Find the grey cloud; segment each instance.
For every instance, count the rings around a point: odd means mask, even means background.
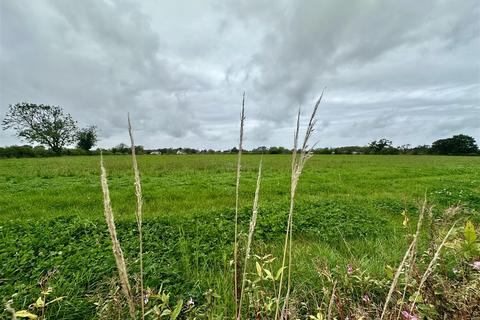
[[[448,135],[462,132],[479,138],[480,100],[480,5],[474,0],[457,2],[441,1],[385,1],[373,0],[351,1],[215,1],[201,2],[182,0],[172,3],[151,0],[138,2],[124,0],[116,1],[5,0],[0,2],[0,114],[4,114],[8,104],[24,101],[61,105],[83,125],[95,124],[101,128],[102,147],[127,141],[126,114],[131,113],[140,143],[150,147],[182,145],[203,148],[227,148],[237,144],[238,117],[242,92],[247,90],[247,145],[290,145],[296,109],[301,105],[305,117],[323,87],[327,85],[327,93],[321,107],[317,135],[322,146],[363,144],[385,136],[397,143],[423,144]],[[10,133],[1,132],[0,144],[19,143]]]

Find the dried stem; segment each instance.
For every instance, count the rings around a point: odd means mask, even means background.
[[[412,255],[414,255],[417,241],[423,220],[424,215],[426,210],[426,198],[420,212],[419,219],[417,223],[417,227],[415,235],[400,264],[396,272],[388,293],[384,306],[380,320],[383,319],[385,315],[389,302],[398,282],[400,276],[408,258]]]
[[[129,113],[128,115],[128,127],[131,144],[132,163],[134,174],[135,180],[134,184],[137,203],[135,214],[137,224],[139,243],[139,253],[140,275],[141,306],[141,319],[144,320],[145,316],[144,289],[143,276],[144,278],[143,259],[143,246],[142,223],[142,208],[143,204],[141,184],[140,175],[137,162],[136,155],[135,145],[133,136],[133,132],[132,128]]]
[[[262,168],[263,156],[259,165],[255,194],[253,206],[252,210],[252,214],[249,226],[249,230],[246,249],[245,251],[245,255],[243,271],[242,280],[237,318],[239,320],[241,319],[242,305],[245,287],[246,281],[246,276],[248,261],[250,257],[251,246],[252,242],[257,219],[258,208],[258,204],[261,180]]]
[[[238,314],[238,270],[239,266],[238,255],[238,222],[239,200],[239,193],[241,170],[241,160],[243,144],[244,121],[245,119],[244,111],[245,101],[245,91],[243,94],[241,114],[240,115],[240,132],[238,153],[237,162],[236,180],[235,201],[235,220],[234,253],[234,285],[235,307],[235,312],[237,316]]]
[[[130,285],[128,279],[128,274],[122,250],[119,242],[117,236],[114,218],[113,209],[112,211],[106,172],[103,162],[103,154],[100,159],[101,175],[101,184],[103,193],[104,205],[104,213],[111,239],[113,252],[115,259],[122,289],[127,300],[128,305],[131,318],[135,320],[135,307]]]
[[[400,317],[404,302],[407,288],[409,279],[415,259],[416,253],[416,241],[410,253],[410,257],[406,264],[406,269],[404,273],[405,278],[405,282],[401,300],[398,308],[397,319]],[[414,239],[418,239],[420,231],[420,227],[419,225],[421,222],[421,218],[423,219],[424,214],[428,210],[430,215],[432,209],[431,205],[427,210],[427,197],[426,192],[423,202],[419,219],[417,226],[416,235],[415,233]]]
[[[419,285],[416,291],[417,296],[420,292],[425,282],[435,267],[435,264],[438,259],[440,255],[441,249],[442,249],[453,230],[456,224],[456,221],[449,230],[439,246],[436,251],[433,258],[432,259],[422,277]],[[410,309],[410,313],[412,312],[415,306],[415,300],[414,300]]]
[[[331,297],[329,302],[327,316],[327,320],[331,320],[332,316],[333,307],[335,295],[335,291],[337,282],[335,280],[333,287]]]
[[[291,286],[292,246],[293,215],[295,198],[297,185],[305,164],[312,155],[312,149],[308,144],[316,125],[316,117],[319,106],[324,94],[325,88],[316,103],[313,110],[308,124],[299,157],[297,153],[299,132],[300,108],[298,112],[297,117],[296,129],[294,133],[294,147],[292,151],[292,166],[291,181],[290,204],[284,246],[282,262],[282,270],[284,270],[288,255],[288,265],[287,286],[285,300],[281,312],[280,311],[280,300],[282,296],[282,289],[284,272],[282,271],[280,278],[279,289],[276,304],[275,319],[284,319],[284,312],[288,306],[289,297]]]
[[[10,305],[13,304],[13,300],[8,300],[5,304],[5,309],[7,312],[11,314],[12,318],[10,319],[14,320],[17,320],[16,312],[14,308]]]

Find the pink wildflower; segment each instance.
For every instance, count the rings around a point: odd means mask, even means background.
[[[348,264],[347,267],[347,274],[350,275],[352,274],[354,270],[352,265],[350,264]]]
[[[474,261],[472,265],[475,270],[480,270],[480,261]]]
[[[408,320],[418,320],[418,317],[416,315],[405,310],[401,312],[403,319]]]
[[[370,303],[370,299],[368,295],[369,294],[365,294],[362,298],[363,302],[366,302],[364,303],[368,304]]]

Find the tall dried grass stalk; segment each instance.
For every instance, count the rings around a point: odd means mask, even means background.
[[[11,314],[11,319],[13,320],[17,320],[16,312],[15,310],[11,305],[13,302],[13,300],[8,300],[5,304],[5,311],[6,311]]]
[[[405,280],[404,286],[402,294],[402,297],[400,301],[400,305],[398,307],[397,319],[400,318],[404,303],[409,279],[413,269],[413,265],[415,260],[416,254],[416,241],[411,251],[409,259],[407,260],[404,275]],[[418,239],[420,231],[421,220],[424,216],[426,211],[428,211],[428,215],[431,215],[432,211],[432,207],[429,205],[427,209],[427,198],[425,193],[424,200],[421,209],[421,213],[419,217],[419,221],[417,223],[417,229],[415,234],[414,239]]]
[[[288,303],[291,285],[292,246],[293,215],[295,198],[297,185],[305,164],[312,155],[312,150],[315,145],[309,147],[309,141],[314,131],[317,122],[316,115],[325,90],[323,90],[313,109],[306,131],[300,153],[300,155],[297,155],[300,117],[300,107],[297,116],[296,129],[294,133],[294,146],[292,152],[292,168],[291,181],[290,204],[284,246],[282,262],[282,270],[285,270],[285,266],[287,262],[287,253],[288,255],[288,267],[287,286],[285,298],[282,310],[280,310],[280,299],[282,298],[282,294],[284,271],[281,273],[279,287],[276,304],[275,319],[284,319],[284,312],[288,307]]]
[[[456,221],[449,230],[434,254],[434,256],[427,267],[422,277],[418,287],[416,291],[417,296],[420,292],[425,282],[435,267],[435,264],[438,259],[440,255],[441,249],[442,249],[453,230],[456,224]],[[410,309],[410,313],[412,312],[415,306],[415,300],[414,300]]]
[[[238,315],[238,271],[239,267],[238,254],[238,221],[239,199],[239,193],[241,170],[241,160],[243,144],[244,121],[245,119],[244,111],[245,103],[245,91],[243,94],[241,114],[240,115],[240,130],[239,143],[237,163],[236,180],[235,201],[235,231],[234,242],[234,285],[235,307],[235,314]]]
[[[333,287],[331,297],[329,302],[327,316],[327,320],[331,320],[332,318],[333,305],[335,296],[335,291],[337,282],[335,280]]]
[[[131,288],[128,279],[128,274],[122,250],[117,236],[113,211],[111,205],[106,171],[103,162],[103,154],[100,158],[101,176],[101,184],[103,193],[104,205],[104,213],[111,239],[113,252],[115,259],[119,276],[120,283],[129,307],[129,312],[132,319],[135,319],[135,308]]]
[[[242,305],[244,294],[246,281],[246,277],[248,262],[250,255],[252,242],[257,220],[258,206],[260,188],[262,171],[262,167],[263,157],[260,161],[257,178],[256,187],[253,205],[251,218],[249,226],[249,230],[245,252],[245,256],[243,269],[242,282],[240,294],[237,318],[239,320],[241,319]]]
[[[402,260],[395,274],[387,296],[381,316],[381,320],[383,319],[386,313],[388,305],[398,282],[400,276],[409,257],[414,256],[415,252],[416,245],[419,235],[424,216],[426,209],[426,199],[425,199],[422,206],[417,224],[416,232],[413,239]]]
[[[128,128],[131,144],[132,163],[134,174],[135,182],[134,182],[137,204],[135,214],[137,224],[139,243],[139,254],[140,276],[141,305],[141,319],[143,320],[145,317],[144,288],[143,277],[144,279],[143,256],[143,246],[142,223],[142,210],[143,202],[141,184],[140,175],[137,162],[136,155],[135,145],[133,136],[133,132],[131,124],[130,116],[128,113]]]

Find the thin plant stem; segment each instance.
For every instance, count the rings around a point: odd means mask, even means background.
[[[426,208],[426,199],[422,206],[417,224],[417,227],[415,235],[400,264],[395,274],[386,299],[381,316],[381,320],[383,319],[386,313],[388,305],[398,282],[400,276],[408,258],[413,255],[415,250],[424,215]]]
[[[104,213],[111,239],[113,253],[115,258],[121,286],[129,307],[129,312],[132,319],[135,319],[135,308],[131,288],[128,279],[128,274],[123,254],[117,235],[113,211],[111,205],[106,171],[103,162],[103,157],[102,153],[100,157],[101,177],[101,184],[103,193],[104,205]]]
[[[143,203],[141,183],[140,175],[137,162],[135,146],[132,127],[130,117],[128,113],[128,127],[131,144],[132,163],[134,174],[135,180],[134,184],[137,203],[135,214],[137,224],[139,243],[139,254],[140,276],[141,305],[141,319],[144,320],[145,316],[144,288],[143,277],[144,279],[143,256],[143,246],[142,223],[142,215],[143,217],[142,209]]]
[[[416,242],[410,253],[410,257],[407,262],[406,267],[404,274],[405,279],[404,282],[405,282],[399,307],[398,308],[397,319],[399,319],[401,314],[402,309],[404,304],[405,297],[409,279],[412,271],[415,260],[416,254]],[[425,195],[420,214],[421,218],[423,218],[424,214],[427,210],[427,194],[425,191]],[[421,223],[419,216],[419,220],[417,224],[417,228],[415,236],[415,239],[418,239],[420,230],[418,223]],[[428,209],[430,215],[431,214],[432,208],[431,205]]]
[[[239,266],[238,255],[238,222],[239,200],[239,193],[241,170],[241,160],[243,144],[244,121],[245,119],[244,111],[245,103],[245,91],[243,94],[241,114],[240,115],[240,123],[239,144],[237,160],[236,182],[235,199],[235,223],[234,250],[234,286],[235,308],[235,314],[238,315],[238,270]]]
[[[13,320],[17,320],[16,312],[14,308],[10,305],[13,304],[13,300],[8,300],[5,304],[5,311],[6,311],[11,314],[11,319]]]
[[[331,320],[332,316],[333,304],[335,296],[335,291],[337,282],[335,280],[333,287],[331,297],[329,302],[327,316],[327,320]]]
[[[252,210],[252,214],[249,226],[249,231],[247,240],[247,244],[245,252],[245,256],[243,269],[242,282],[238,309],[237,320],[241,320],[242,305],[245,287],[246,281],[246,275],[247,271],[248,261],[250,257],[251,246],[253,241],[253,237],[256,225],[258,210],[258,205],[260,188],[262,169],[263,155],[259,165],[255,194],[253,206]]]
[[[297,154],[299,132],[300,112],[300,107],[297,116],[296,129],[294,133],[294,147],[292,151],[292,167],[291,180],[290,203],[284,246],[282,262],[282,272],[280,277],[279,290],[276,301],[275,319],[283,319],[285,310],[288,306],[291,284],[292,254],[292,244],[293,222],[294,205],[297,186],[303,169],[306,162],[312,155],[312,149],[314,148],[309,146],[309,141],[315,129],[317,120],[316,117],[319,106],[325,91],[324,89],[315,104],[306,130],[302,146],[299,157]],[[288,253],[288,263],[287,286],[284,303],[280,313],[280,300],[282,296],[283,276]]]
[[[279,314],[281,294],[282,294],[282,287],[285,267],[287,254],[287,250],[288,240],[290,232],[290,213],[287,220],[287,227],[285,240],[284,245],[282,262],[280,278],[279,283],[278,295],[276,300],[276,304],[275,319],[277,319]],[[293,184],[294,174],[296,171],[298,137],[300,116],[300,106],[299,108],[297,116],[296,128],[294,134],[294,146],[292,152],[292,167],[291,186],[291,190],[292,190]],[[290,207],[289,212],[293,211],[292,191],[290,196]]]
[[[449,230],[439,246],[436,251],[434,255],[422,277],[418,287],[416,291],[416,296],[418,295],[428,277],[435,267],[435,264],[438,259],[440,255],[441,249],[442,249],[453,230],[456,224],[456,221]],[[410,309],[411,314],[415,306],[415,300],[414,300]]]

